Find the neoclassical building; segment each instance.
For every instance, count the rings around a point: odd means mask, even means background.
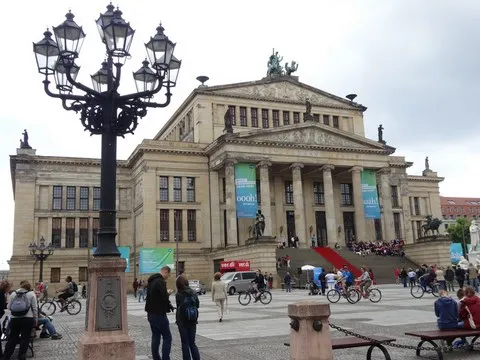
[[[365,138],[364,106],[306,85],[293,76],[275,76],[255,81],[217,86],[202,85],[195,89],[156,135],[138,145],[129,158],[118,162],[117,205],[117,245],[130,247],[130,271],[128,281],[138,274],[138,253],[141,248],[166,247],[174,248],[178,241],[180,266],[184,266],[190,278],[208,279],[222,260],[251,260],[252,266],[275,272],[275,242],[297,235],[302,246],[310,246],[313,234],[321,245],[343,245],[352,239],[359,241],[403,239],[412,244],[421,234],[421,226],[426,215],[442,218],[438,185],[443,179],[427,167],[422,175],[408,175],[407,170],[412,164],[403,157],[394,155],[396,149],[384,142]],[[45,263],[44,278],[54,286],[69,274],[82,283],[87,280],[88,261],[97,240],[100,173],[99,159],[41,156],[33,149],[17,149],[17,154],[11,156],[11,172],[15,205],[14,241],[10,277],[13,281],[38,279],[38,266],[29,255],[28,244],[43,237],[58,249]],[[253,164],[256,168],[257,196],[258,205],[265,217],[265,235],[276,239],[270,243],[251,241],[254,219],[237,218],[234,165],[241,163]],[[362,195],[361,171],[375,171],[381,219],[366,219]],[[224,123],[228,112],[233,133]]]

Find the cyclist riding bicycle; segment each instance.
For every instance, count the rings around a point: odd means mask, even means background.
[[[421,276],[419,279],[420,286],[422,286],[426,291],[428,287],[432,292],[434,290],[433,285],[435,281],[436,275],[437,274],[430,272],[432,271],[428,271],[428,272]]]
[[[369,272],[367,271],[366,267],[361,267],[362,275],[356,280],[360,281],[360,290],[361,292],[363,297],[366,298],[368,290],[372,283]]]
[[[254,289],[253,295],[255,299],[254,303],[255,301],[256,303],[259,299],[260,292],[264,289],[265,285],[265,280],[263,275],[260,269],[258,269],[257,272],[257,274],[254,280],[253,280],[250,282],[255,284],[253,289]]]
[[[57,293],[61,293],[58,296],[60,302],[62,306],[61,310],[59,311],[61,312],[65,311],[65,304],[68,298],[73,296],[75,295],[74,284],[71,276],[67,276],[65,280],[66,283],[65,287],[57,291]]]

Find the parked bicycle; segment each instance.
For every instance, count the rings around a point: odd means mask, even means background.
[[[62,309],[62,304],[57,296],[49,300],[45,301],[41,306],[40,309],[46,316],[50,316],[54,314],[58,308]],[[81,310],[81,305],[80,301],[76,300],[74,295],[68,298],[67,299],[63,308],[71,315],[77,315]]]
[[[426,282],[424,276],[423,276],[419,278],[419,280],[418,284],[412,287],[411,288],[410,292],[413,297],[418,299],[422,298],[425,293],[429,293],[433,295],[434,297],[438,297],[440,288],[439,284],[435,282],[428,284]]]
[[[382,298],[382,294],[380,290],[374,286],[372,285],[365,291],[365,295],[364,298],[368,299],[372,302],[374,303],[378,303]],[[356,302],[358,302],[363,296],[362,292],[360,288],[360,283],[359,281],[355,281],[355,285],[353,290],[358,293],[358,297]]]
[[[266,305],[270,303],[272,299],[272,297],[271,293],[267,290],[261,289],[263,290],[257,290],[251,286],[244,292],[239,293],[238,300],[241,305],[245,306],[249,304],[251,302],[252,296],[259,300],[262,304]]]
[[[354,288],[349,287],[351,288],[344,289],[344,287],[340,284],[336,284],[335,288],[328,291],[327,294],[327,298],[329,302],[333,303],[337,303],[340,299],[342,297],[346,298],[346,299],[349,303],[353,304],[359,301],[360,299],[360,294],[356,292]]]

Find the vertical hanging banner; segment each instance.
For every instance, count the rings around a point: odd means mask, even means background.
[[[121,255],[120,257],[126,260],[126,267],[125,272],[130,272],[130,246],[119,246],[117,247]],[[92,254],[95,253],[96,249],[96,247],[93,247],[92,250]]]
[[[236,206],[237,218],[255,218],[258,209],[256,181],[256,165],[248,163],[237,163],[235,166],[235,179],[236,201]]]
[[[376,179],[376,173],[372,170],[365,170],[361,172],[361,184],[362,192],[364,207],[364,215],[366,219],[381,219],[377,188]]]

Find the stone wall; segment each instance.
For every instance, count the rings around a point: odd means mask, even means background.
[[[426,239],[420,242],[413,244],[406,244],[404,248],[407,258],[418,264],[424,264],[431,265],[435,264],[439,266],[446,266],[451,264],[450,245],[450,240],[442,235],[436,238]]]

